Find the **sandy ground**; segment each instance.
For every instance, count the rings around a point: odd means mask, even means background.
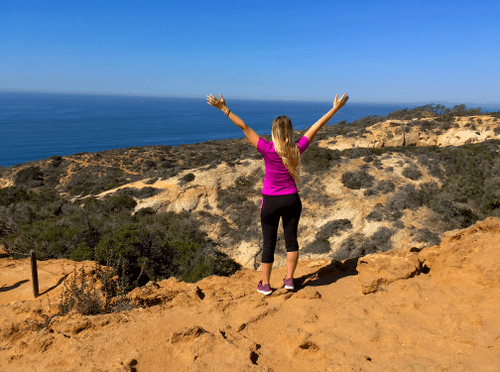
[[[83,316],[75,313],[53,317],[66,275],[73,270],[74,262],[63,260],[40,262],[41,297],[33,299],[28,259],[15,261],[0,253],[0,371],[148,371],[389,371],[394,372],[465,371],[500,372],[500,236],[500,219],[488,219],[465,230],[456,230],[447,234],[441,245],[427,248],[413,254],[424,267],[419,274],[397,280],[395,256],[381,254],[359,260],[333,262],[325,260],[300,261],[296,277],[296,291],[290,292],[281,288],[284,269],[274,271],[272,279],[273,294],[265,297],[255,291],[261,273],[245,269],[228,278],[210,277],[195,284],[186,284],[173,278],[135,290],[131,296],[143,306],[130,311],[96,316]],[[387,276],[393,279],[381,281],[374,293],[364,295],[361,283]],[[385,265],[366,267],[358,274],[357,267],[361,263],[385,261]]]

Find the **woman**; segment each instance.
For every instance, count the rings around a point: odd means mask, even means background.
[[[242,120],[227,108],[224,98],[219,94],[220,100],[213,95],[207,96],[207,103],[221,110],[236,125],[243,131],[249,141],[263,156],[265,164],[265,175],[262,193],[263,197],[261,207],[261,220],[263,235],[262,278],[257,287],[258,292],[267,295],[271,294],[270,280],[274,257],[278,229],[280,218],[282,219],[287,253],[287,274],[284,280],[284,287],[289,290],[294,290],[293,278],[298,260],[298,252],[297,231],[302,207],[296,184],[299,180],[300,162],[300,156],[308,147],[317,133],[347,101],[349,97],[345,94],[339,99],[337,94],[331,109],[309,129],[297,143],[293,143],[293,127],[289,118],[285,116],[279,116],[272,123],[272,143],[261,138]]]

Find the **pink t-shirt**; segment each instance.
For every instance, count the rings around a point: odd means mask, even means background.
[[[265,165],[265,174],[262,194],[271,196],[282,195],[287,195],[297,193],[298,191],[295,181],[284,165],[280,156],[276,153],[272,142],[259,138],[258,142],[257,149],[263,156]],[[303,136],[297,143],[301,155],[308,148],[309,144],[307,137]]]

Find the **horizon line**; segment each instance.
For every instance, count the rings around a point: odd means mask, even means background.
[[[198,99],[200,97],[205,97],[205,95],[175,95],[167,94],[159,95],[135,93],[102,92],[90,91],[62,91],[40,90],[10,89],[4,89],[0,88],[0,93],[20,93],[43,94],[70,95],[101,96],[124,97],[164,98]],[[500,102],[500,100],[493,102],[495,100],[488,97],[481,100],[483,101],[454,101],[437,99],[433,100],[385,100],[377,101],[365,99],[350,99],[350,103],[373,104],[414,104],[418,105],[437,104],[456,104],[460,102],[460,104],[488,104],[493,105]],[[240,96],[230,99],[235,100],[268,101],[310,102],[331,102],[333,101],[325,98],[305,98],[289,97],[269,96],[265,98],[256,98],[245,96]]]

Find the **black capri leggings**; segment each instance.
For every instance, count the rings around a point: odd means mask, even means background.
[[[301,201],[298,194],[289,194],[291,195],[268,196],[264,195],[261,210],[261,220],[263,235],[263,244],[262,263],[274,263],[274,255],[277,239],[277,235],[280,218],[281,217],[283,221],[283,225],[285,241],[287,252],[294,252],[299,250],[297,235],[298,225],[302,209]]]

